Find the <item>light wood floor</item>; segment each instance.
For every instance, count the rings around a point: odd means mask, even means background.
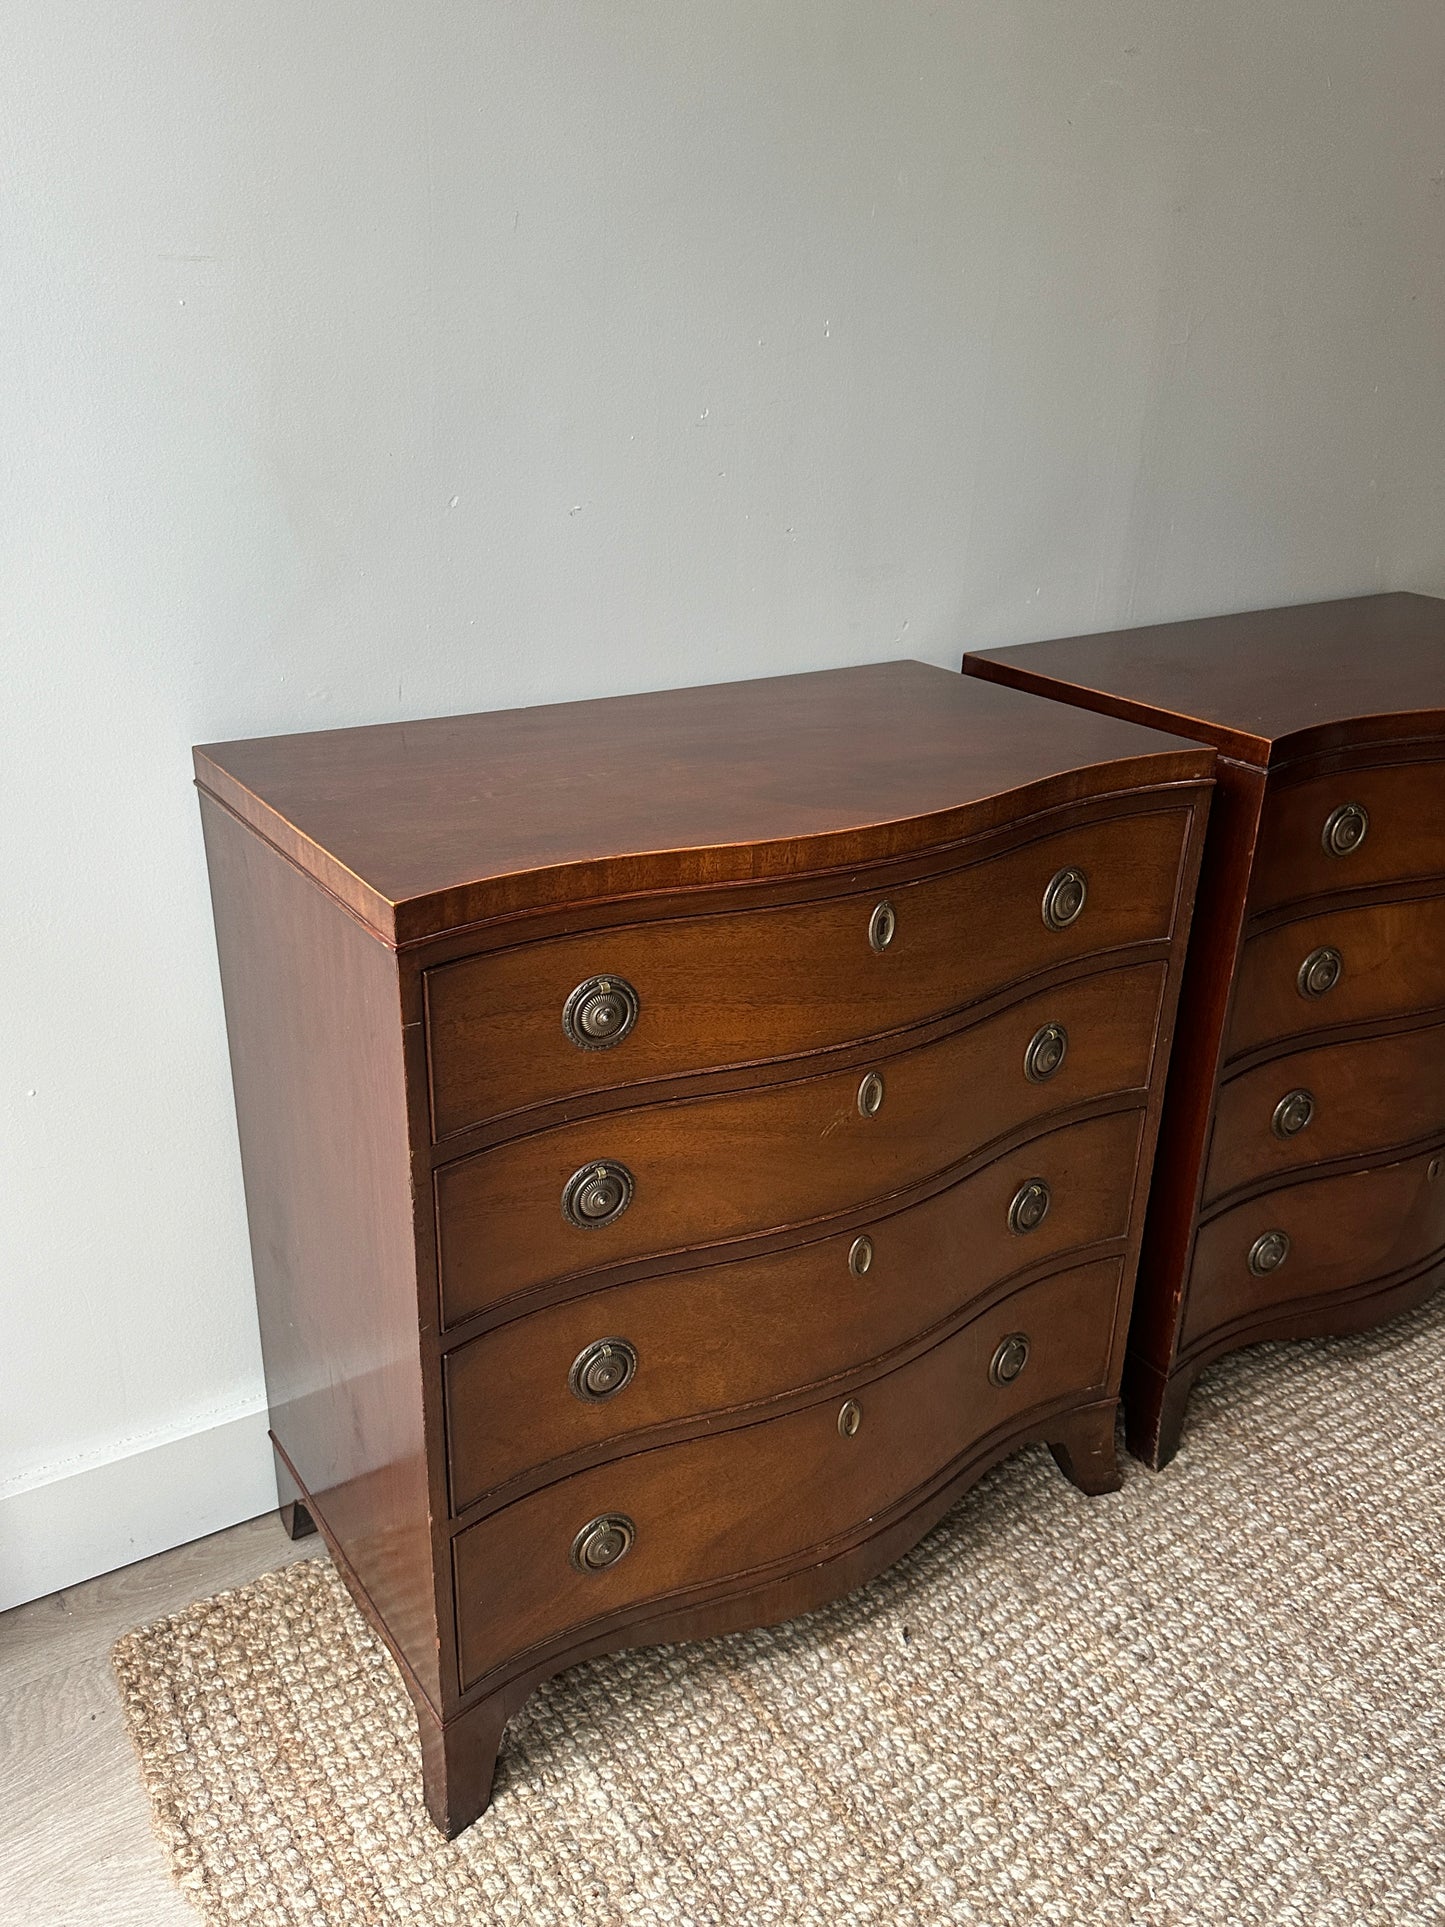
[[[194,1927],[198,1918],[165,1872],[120,1709],[108,1655],[114,1639],[127,1630],[301,1557],[324,1556],[323,1542],[315,1536],[292,1545],[273,1513],[0,1615],[0,1927]]]

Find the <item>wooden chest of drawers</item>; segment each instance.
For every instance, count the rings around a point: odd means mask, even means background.
[[[982,1470],[1026,1440],[1044,1440],[1085,1491],[1108,1489],[1125,1326],[1214,762],[1209,748],[906,663],[584,704],[215,746],[198,753],[278,1474],[292,1529],[319,1525],[352,1591],[393,1649],[417,1703],[429,1805],[449,1833],[484,1808],[504,1721],[542,1677],[599,1650],[782,1619],[856,1585],[914,1543]]]
[[[965,658],[969,675],[1194,736],[1219,747],[1218,782],[1153,1188],[1124,1389],[1131,1447],[1156,1466],[1174,1453],[1192,1380],[1211,1359],[1249,1341],[1360,1329],[1426,1297],[1445,1277],[1445,602],[1414,595],[1385,595],[1050,643]]]

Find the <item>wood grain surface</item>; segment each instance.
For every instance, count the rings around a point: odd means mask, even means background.
[[[837,899],[614,928],[492,952],[426,973],[427,1022],[434,1128],[439,1138],[499,1114],[588,1091],[799,1054],[924,1023],[1045,970],[1129,945],[1168,937],[1174,921],[1189,816],[1181,808],[1079,825],[986,861],[901,886],[883,880]],[[570,992],[597,975],[625,981],[640,1001],[636,1021],[619,1042],[606,1049],[581,1049],[564,1034],[562,1016]],[[1047,926],[1040,907],[1051,877],[1072,866],[1088,878],[1085,908],[1064,930]],[[870,941],[870,922],[880,902],[893,913],[892,937],[881,950]]]
[[[195,751],[197,780],[391,942],[410,942],[483,919],[553,904],[654,890],[748,881],[876,860],[970,836],[1045,808],[1142,783],[1209,780],[1211,761],[1174,737],[1100,718],[1066,725],[1013,692],[969,687],[948,671],[913,661],[618,698],[206,746]]]

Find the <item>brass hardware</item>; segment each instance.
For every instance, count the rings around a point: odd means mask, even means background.
[[[839,1411],[837,1423],[840,1435],[845,1438],[853,1438],[860,1428],[862,1415],[860,1407],[856,1400],[850,1398],[844,1402]]]
[[[888,900],[882,900],[875,906],[869,921],[868,934],[871,947],[879,954],[890,945],[896,933],[897,918],[894,906]]]
[[[1369,826],[1369,815],[1364,806],[1356,803],[1345,803],[1333,810],[1327,818],[1322,831],[1322,845],[1326,853],[1336,857],[1347,855],[1358,849],[1365,839]]]
[[[574,1361],[569,1374],[568,1384],[573,1395],[583,1402],[602,1402],[619,1394],[632,1379],[638,1364],[636,1349],[621,1337],[597,1340],[585,1348]]]
[[[1018,1378],[1027,1364],[1030,1356],[1030,1341],[1027,1334],[1020,1332],[1007,1335],[996,1348],[989,1367],[988,1375],[991,1382],[997,1386],[1007,1386]]]
[[[1009,1228],[1013,1233],[1024,1234],[1037,1229],[1047,1215],[1051,1202],[1050,1188],[1043,1178],[1033,1178],[1019,1188],[1010,1205],[1008,1217]]]
[[[857,1096],[857,1107],[862,1117],[869,1118],[877,1115],[883,1103],[885,1089],[883,1077],[878,1072],[869,1072],[862,1080],[859,1086]]]
[[[1251,1247],[1248,1256],[1248,1265],[1251,1273],[1257,1277],[1265,1277],[1280,1268],[1288,1257],[1291,1247],[1290,1235],[1281,1230],[1274,1230],[1261,1235]]]
[[[1298,971],[1297,984],[1300,994],[1310,999],[1325,996],[1338,982],[1343,972],[1343,957],[1336,948],[1323,946],[1315,949],[1305,958]]]
[[[585,1573],[604,1571],[622,1559],[632,1546],[636,1535],[635,1523],[625,1514],[600,1515],[578,1531],[571,1548],[571,1562],[576,1569]]]
[[[1445,1162],[1439,1155],[1432,1158],[1427,1168],[1427,1181],[1434,1182],[1438,1180],[1445,1169]]]
[[[573,1174],[565,1187],[562,1199],[562,1215],[572,1225],[583,1229],[601,1228],[616,1221],[631,1203],[635,1181],[626,1166],[612,1160],[604,1160],[583,1167]]]
[[[571,992],[564,1006],[562,1021],[564,1033],[577,1048],[592,1051],[612,1048],[623,1040],[636,1022],[641,1003],[634,988],[622,978],[598,976],[584,981]]]
[[[1047,1023],[1035,1033],[1026,1050],[1024,1062],[1025,1073],[1029,1080],[1038,1083],[1046,1082],[1063,1066],[1068,1047],[1068,1035],[1064,1027],[1056,1023]]]
[[[1042,899],[1042,914],[1045,924],[1053,930],[1061,931],[1073,923],[1083,910],[1087,896],[1087,878],[1081,870],[1072,867],[1059,870],[1049,882]]]
[[[1272,1118],[1272,1130],[1278,1138],[1286,1140],[1296,1136],[1308,1127],[1314,1117],[1315,1105],[1312,1093],[1302,1088],[1291,1091],[1281,1098],[1275,1107]]]
[[[874,1258],[874,1247],[871,1239],[865,1233],[854,1240],[849,1252],[848,1261],[850,1271],[856,1276],[862,1278],[869,1270]]]

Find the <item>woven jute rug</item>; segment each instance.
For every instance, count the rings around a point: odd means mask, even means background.
[[[325,1562],[308,1561],[126,1636],[114,1658],[159,1834],[175,1872],[206,1918],[222,1927],[300,1923],[666,1927],[1058,1923],[1062,1927],[1409,1927],[1445,1919],[1445,1299],[1366,1338],[1254,1349],[1217,1366],[1198,1387],[1182,1454],[1162,1476],[1133,1467],[1122,1494],[1089,1502],[1070,1489],[1038,1448],[991,1473],[913,1555],[856,1596],[780,1629],[597,1660],[541,1688],[507,1732],[493,1808],[457,1843],[443,1844],[424,1815],[412,1714],[392,1667]]]

